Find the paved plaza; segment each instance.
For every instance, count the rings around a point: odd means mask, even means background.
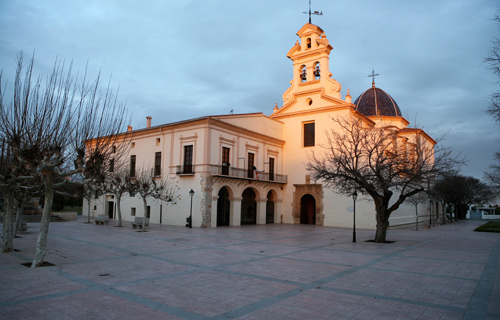
[[[30,269],[21,265],[33,259],[39,223],[30,223],[28,232],[15,240],[16,252],[0,255],[0,319],[298,319],[500,319],[500,234],[472,232],[475,227],[484,223],[480,221],[465,221],[416,231],[412,228],[388,231],[388,237],[393,243],[379,244],[365,241],[373,238],[374,230],[357,230],[357,243],[352,243],[352,229],[281,224],[203,229],[152,225],[146,233],[137,232],[127,222],[123,228],[116,228],[113,220],[110,225],[85,224],[85,218],[76,221],[51,223],[46,261],[55,266]]]

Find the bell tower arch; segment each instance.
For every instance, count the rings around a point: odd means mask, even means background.
[[[283,95],[283,107],[291,106],[302,95],[309,95],[314,102],[321,96],[338,101],[338,103],[342,103],[341,98],[341,87],[340,83],[333,79],[329,67],[329,55],[333,48],[330,44],[323,30],[319,27],[313,24],[307,23],[297,32],[299,39],[289,51],[287,55],[293,62],[293,78],[290,82],[291,86]],[[316,94],[316,98],[312,97]]]

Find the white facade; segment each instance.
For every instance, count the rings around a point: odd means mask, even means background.
[[[328,226],[353,227],[352,198],[341,196],[322,186],[320,182],[310,181],[309,174],[305,168],[310,153],[324,143],[326,138],[325,132],[333,127],[332,117],[358,117],[377,124],[391,122],[401,132],[400,136],[409,141],[416,139],[415,129],[407,129],[409,122],[401,117],[376,117],[369,119],[355,111],[349,93],[341,100],[341,85],[333,79],[329,67],[329,56],[332,49],[322,30],[315,25],[307,24],[297,34],[301,40],[288,52],[288,56],[293,62],[293,79],[290,87],[283,95],[283,107],[275,107],[270,117],[261,113],[209,116],[151,127],[133,131],[133,136],[127,159],[135,156],[136,170],[154,167],[156,154],[161,151],[161,173],[176,179],[180,188],[181,200],[174,205],[158,200],[149,199],[151,223],[184,226],[190,213],[191,206],[190,189],[195,192],[192,203],[193,227],[238,226],[244,224],[287,223],[309,223]],[[360,228],[376,228],[374,203],[360,197],[356,203],[356,225]],[[135,216],[143,217],[145,213],[140,196],[130,197],[126,194],[121,201],[122,216],[125,221],[132,221]],[[109,195],[91,201],[91,215],[105,214],[116,219],[114,199]],[[391,227],[415,222],[415,209],[413,205],[404,205],[390,216]],[[311,123],[315,136],[313,145],[305,147],[304,128],[311,128]],[[419,216],[429,215],[428,203],[419,207]],[[432,139],[420,130],[430,147],[433,147]],[[83,212],[87,212],[85,200]]]

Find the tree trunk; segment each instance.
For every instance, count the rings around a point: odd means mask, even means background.
[[[36,246],[36,254],[31,266],[33,268],[41,266],[43,262],[46,252],[46,247],[48,235],[50,219],[52,208],[54,192],[53,185],[53,177],[52,172],[44,175],[45,194],[44,205],[44,209],[42,215],[39,234]]]
[[[14,207],[13,209],[14,200],[12,191],[3,190],[5,207],[4,213],[3,228],[2,252],[11,252],[14,250],[13,243],[14,234],[13,225],[13,213]]]
[[[90,223],[90,210],[91,200],[91,196],[89,196],[88,199],[88,219],[87,223]]]
[[[122,223],[121,208],[120,201],[121,203],[121,198],[122,194],[118,193],[120,194],[115,194],[116,200],[116,206],[118,221],[118,227],[122,227]]]
[[[147,201],[146,196],[143,196],[142,199],[143,199],[144,209],[144,219],[142,227],[142,232],[145,232],[146,230],[147,208]]]
[[[445,220],[446,212],[446,206],[443,202],[442,205],[442,219],[443,225],[446,224],[446,218]]]
[[[15,238],[17,235],[17,233],[20,228],[21,224],[22,216],[23,218],[23,213],[26,201],[26,198],[23,198],[23,199],[19,204],[17,208],[16,216],[14,226],[14,231],[13,233]]]
[[[418,221],[419,223],[418,218],[419,218],[418,215],[418,202],[415,206],[416,214],[416,229],[418,232]]]
[[[385,243],[386,241],[386,232],[389,224],[387,219],[387,221],[383,221],[377,222],[377,227],[374,242],[381,243]]]
[[[386,241],[386,235],[387,229],[389,225],[389,219],[390,213],[387,212],[387,205],[382,204],[376,205],[376,222],[377,220],[375,239],[374,237],[374,242],[381,243],[385,243]]]
[[[466,219],[466,215],[468,207],[468,206],[462,204],[458,206],[457,207],[457,218],[461,220],[462,220]]]

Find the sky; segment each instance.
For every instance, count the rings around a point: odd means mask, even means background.
[[[145,127],[147,115],[153,117],[152,124],[156,125],[209,115],[260,112],[270,116],[275,104],[283,105],[282,95],[289,86],[292,78],[292,61],[285,56],[298,38],[296,33],[308,20],[308,0],[177,0],[146,0],[138,1],[116,0],[0,0],[0,67],[3,71],[3,85],[7,79],[7,91],[14,82],[16,56],[22,51],[29,57],[35,52],[35,73],[48,74],[57,58],[73,64],[73,69],[83,71],[88,63],[88,74],[95,77],[99,71],[110,85],[119,91],[119,99],[126,102],[134,129]],[[483,173],[492,162],[494,153],[500,150],[500,128],[485,111],[489,103],[491,94],[498,89],[492,73],[483,61],[495,36],[500,37],[500,24],[492,20],[500,7],[498,0],[312,0],[312,10],[324,13],[312,17],[312,23],[321,27],[334,48],[330,55],[330,70],[342,86],[342,98],[349,88],[353,101],[371,86],[371,70],[381,75],[376,78],[376,86],[389,93],[398,104],[404,117],[415,126],[423,129],[442,144],[465,156],[468,162],[460,173],[482,179]]]

